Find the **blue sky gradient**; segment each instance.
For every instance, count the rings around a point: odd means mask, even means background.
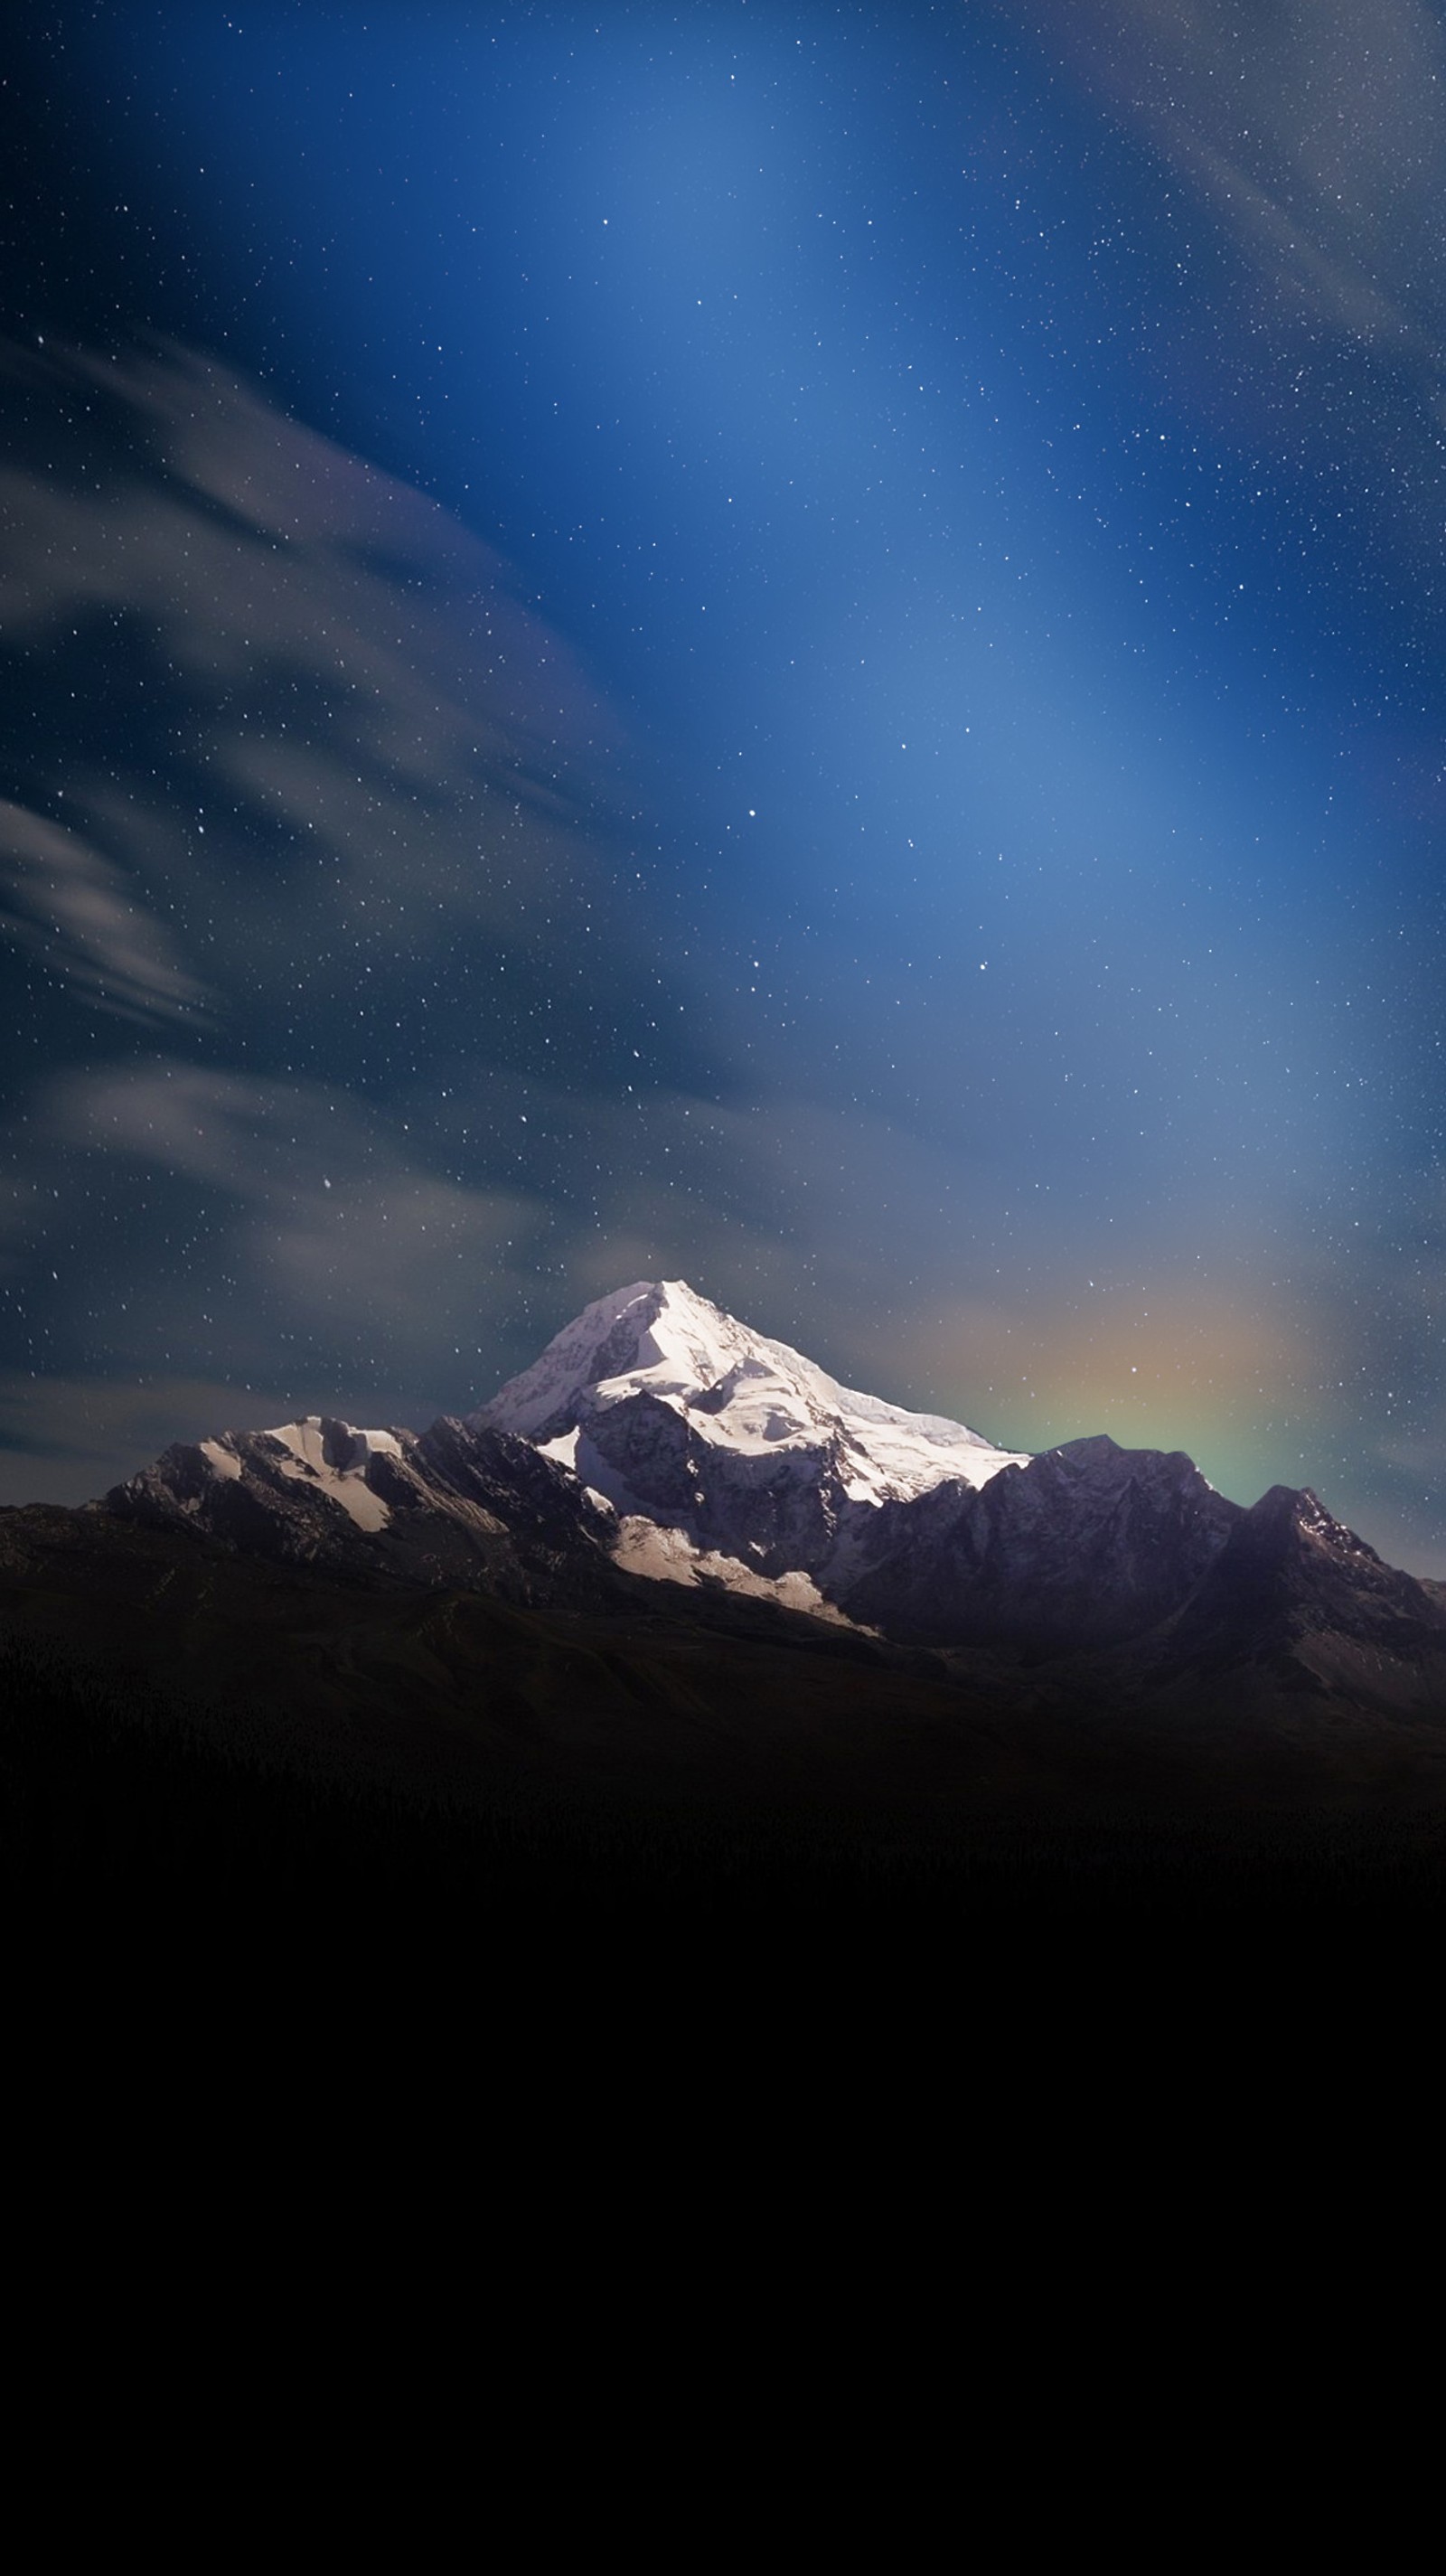
[[[29,11],[12,111],[42,175],[12,249],[6,321],[19,574],[5,631],[28,715],[10,749],[14,1009],[8,1493],[77,1493],[137,1462],[127,1445],[303,1404],[412,1418],[478,1400],[584,1300],[634,1274],[677,1274],[855,1381],[1029,1447],[1093,1430],[1189,1450],[1229,1493],[1305,1481],[1397,1562],[1446,1573],[1442,758],[1446,48],[1433,10],[1287,5],[1255,29],[1222,0],[1171,13],[1128,0],[1036,7],[287,7]]]

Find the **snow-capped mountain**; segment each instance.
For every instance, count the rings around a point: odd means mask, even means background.
[[[518,1432],[568,1468],[619,1516],[616,1559],[643,1575],[777,1594],[792,1605],[843,1616],[843,1573],[881,1507],[907,1504],[945,1485],[974,1491],[1026,1458],[997,1448],[963,1424],[903,1409],[843,1385],[789,1346],[753,1331],[681,1282],[638,1282],[594,1303],[553,1339],[537,1362],[470,1418],[470,1425]]]
[[[661,1578],[781,1591],[794,1603],[923,1644],[1106,1642],[1134,1633],[1178,1606],[1224,1543],[1238,1508],[1220,1497],[1182,1453],[1126,1452],[1107,1439],[1076,1442],[1037,1457],[998,1449],[972,1429],[847,1389],[790,1347],[754,1332],[680,1282],[636,1283],[590,1306],[470,1422],[510,1430],[566,1465],[620,1516],[614,1554],[629,1569]]]
[[[199,1527],[228,1543],[313,1565],[527,1588],[515,1555],[518,1517],[550,1526],[550,1563],[578,1546],[648,1578],[763,1597],[836,1620],[844,1618],[842,1570],[884,1507],[906,1505],[942,1487],[969,1494],[1023,1458],[995,1448],[966,1426],[899,1408],[841,1385],[790,1347],[757,1334],[680,1282],[634,1284],[588,1307],[525,1372],[464,1424],[443,1420],[421,1435],[405,1428],[365,1429],[316,1415],[260,1432],[229,1432],[175,1447],[107,1499],[121,1514]]]
[[[1025,1453],[1002,1451],[960,1423],[903,1409],[842,1385],[795,1350],[748,1328],[680,1281],[637,1282],[591,1304],[550,1342],[540,1358],[468,1419],[521,1434],[566,1463],[621,1509],[648,1508],[614,1458],[606,1418],[643,1396],[667,1409],[701,1447],[755,1459],[828,1459],[849,1501],[876,1503],[915,1496],[950,1478],[978,1487],[1008,1465],[1024,1464]]]
[[[972,1429],[846,1388],[790,1346],[757,1333],[679,1281],[635,1283],[587,1307],[524,1372],[464,1423],[442,1418],[427,1431],[359,1428],[325,1416],[178,1445],[106,1499],[122,1516],[201,1530],[229,1546],[347,1575],[492,1587],[513,1598],[536,1598],[561,1581],[574,1599],[599,1596],[617,1570],[657,1581],[760,1597],[913,1644],[1053,1647],[1118,1643],[1175,1611],[1189,1596],[1240,1516],[1180,1453],[1124,1452],[1103,1438],[1032,1457],[998,1449]]]
[[[569,1613],[639,1616],[635,1575],[698,1592],[756,1596],[908,1646],[1049,1659],[1143,1654],[1152,1689],[1265,1655],[1314,1690],[1338,1667],[1359,1693],[1373,1671],[1439,1675],[1444,1614],[1432,1593],[1382,1563],[1310,1496],[1278,1491],[1249,1512],[1217,1493],[1183,1452],[1127,1451],[1101,1436],[1031,1456],[999,1450],[971,1429],[845,1388],[792,1348],[756,1333],[679,1282],[636,1283],[586,1308],[525,1371],[465,1422],[443,1417],[427,1430],[362,1430],[325,1416],[177,1445],[91,1509],[353,1582],[461,1589]]]

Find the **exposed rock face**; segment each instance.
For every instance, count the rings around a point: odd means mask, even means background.
[[[1313,1492],[1274,1486],[1249,1510],[1238,1512],[1227,1540],[1199,1585],[1175,1616],[1148,1640],[1144,1670],[1157,1689],[1185,1675],[1217,1692],[1227,1684],[1236,1691],[1262,1686],[1438,1718],[1446,1714],[1446,1608],[1431,1587],[1384,1563],[1369,1545],[1328,1513]]]
[[[440,1418],[428,1431],[362,1431],[327,1417],[309,1417],[272,1431],[224,1433],[197,1444],[174,1444],[151,1466],[105,1496],[104,1510],[157,1528],[195,1528],[239,1551],[352,1577],[486,1587],[511,1598],[547,1597],[561,1589],[587,1600],[608,1584],[607,1553],[616,1522],[566,1470],[514,1435]]]
[[[947,1484],[909,1503],[882,1507],[856,1541],[855,1570],[838,1569],[837,1596],[850,1615],[912,1642],[957,1645],[992,1643],[1045,1651],[1111,1644],[1138,1634],[1180,1607],[1227,1543],[1241,1510],[1216,1492],[1182,1452],[1125,1451],[1105,1437],[1069,1443],[1000,1474],[977,1491]]]

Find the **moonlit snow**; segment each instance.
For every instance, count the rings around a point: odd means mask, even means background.
[[[272,1444],[282,1454],[274,1461],[280,1473],[337,1504],[361,1530],[372,1534],[384,1528],[390,1517],[388,1504],[369,1489],[364,1477],[369,1458],[379,1452],[401,1457],[401,1445],[393,1433],[382,1430],[361,1430],[313,1414],[254,1435]],[[225,1482],[243,1478],[243,1460],[225,1435],[197,1443],[197,1452],[214,1476]]]
[[[555,1337],[536,1363],[469,1418],[465,1431],[511,1434],[555,1464],[602,1516],[591,1533],[622,1570],[652,1581],[725,1589],[844,1624],[862,1624],[831,1595],[867,1556],[874,1517],[950,1484],[978,1489],[1025,1457],[998,1449],[963,1424],[903,1409],[842,1385],[790,1346],[756,1333],[679,1281],[635,1283],[593,1303]],[[324,1500],[368,1538],[395,1531],[393,1502],[405,1493],[455,1518],[459,1499],[445,1471],[440,1489],[429,1484],[425,1441],[312,1413],[257,1433],[226,1433],[168,1454],[157,1472],[171,1505],[206,1523],[221,1488],[242,1481],[253,1496],[303,1494]],[[370,1473],[375,1459],[400,1462],[403,1480]]]
[[[708,1447],[755,1456],[816,1450],[837,1440],[844,1458],[844,1489],[853,1501],[872,1503],[912,1498],[951,1478],[979,1487],[1007,1466],[1026,1463],[1026,1453],[1003,1452],[961,1423],[905,1410],[840,1384],[792,1348],[750,1330],[681,1282],[635,1283],[591,1304],[555,1337],[534,1365],[507,1384],[469,1420],[518,1432],[592,1482],[622,1510],[629,1504],[586,1437],[588,1422],[610,1407],[646,1392],[683,1418],[696,1439]]]

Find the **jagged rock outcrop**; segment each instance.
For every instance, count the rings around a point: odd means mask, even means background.
[[[1446,1718],[1446,1611],[1436,1589],[1385,1563],[1364,1540],[1330,1515],[1312,1491],[1277,1485],[1236,1517],[1227,1539],[1189,1599],[1147,1644],[1140,1670],[1155,1694],[1187,1682],[1214,1699],[1267,1689],[1374,1709]]]
[[[107,1494],[102,1509],[152,1527],[197,1530],[235,1550],[357,1579],[488,1588],[507,1598],[601,1598],[610,1584],[608,1551],[615,1520],[566,1470],[515,1435],[442,1417],[420,1436],[411,1430],[361,1431],[337,1419],[313,1416],[265,1432],[224,1432],[197,1444],[174,1444],[150,1467]]]
[[[975,1491],[948,1483],[910,1502],[881,1507],[857,1543],[856,1571],[840,1568],[834,1595],[849,1615],[908,1641],[943,1645],[1004,1644],[1039,1653],[1118,1643],[1153,1626],[1184,1603],[1229,1539],[1241,1509],[1216,1492],[1184,1453],[1122,1449],[1105,1436],[1065,1444],[1003,1472]]]

